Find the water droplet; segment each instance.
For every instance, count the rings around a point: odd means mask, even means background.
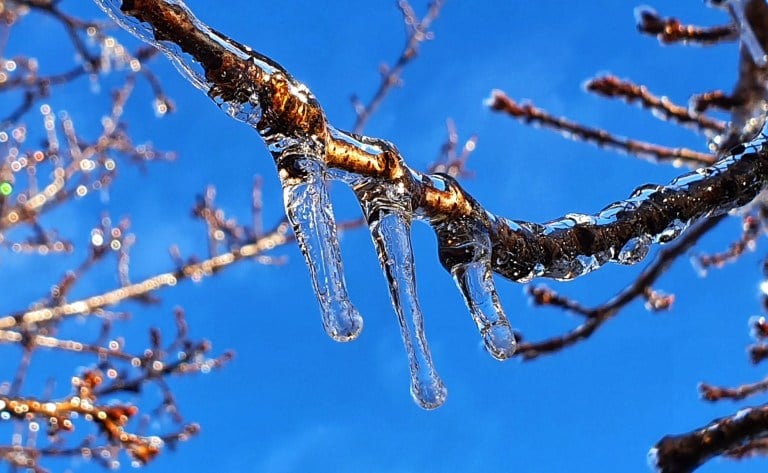
[[[650,248],[651,240],[646,234],[638,237],[630,239],[622,248],[616,258],[615,261],[621,264],[630,265],[635,264],[644,259],[647,255]]]
[[[688,226],[687,224],[678,219],[676,219],[668,225],[662,232],[655,236],[654,241],[657,243],[668,243],[676,238],[682,234],[682,233]]]

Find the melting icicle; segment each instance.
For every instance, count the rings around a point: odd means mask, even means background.
[[[494,284],[491,265],[491,243],[487,230],[481,230],[482,227],[471,222],[452,222],[436,228],[440,245],[439,249],[441,262],[452,275],[481,334],[485,348],[496,359],[502,361],[513,356],[517,345],[511,326],[503,310]]]
[[[369,225],[380,261],[388,282],[392,303],[396,311],[401,329],[401,333],[408,356],[411,376],[411,393],[415,401],[424,409],[434,409],[443,404],[447,396],[447,391],[433,364],[425,334],[423,316],[417,299],[414,262],[410,239],[410,225],[407,217],[398,211],[375,211],[369,215]]]
[[[495,359],[502,361],[512,357],[517,347],[517,343],[514,334],[503,310],[494,284],[490,262],[490,258],[483,258],[484,260],[454,266],[451,273],[462,294],[482,337],[485,348]]]
[[[330,337],[337,341],[347,341],[355,339],[362,329],[363,323],[362,318],[350,302],[347,292],[333,214],[327,187],[324,181],[324,165],[319,157],[308,155],[292,155],[280,155],[276,160],[283,187],[284,204],[287,216],[292,225],[300,248],[307,264],[315,293],[321,309],[324,328]]]

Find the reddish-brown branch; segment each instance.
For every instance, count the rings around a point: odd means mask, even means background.
[[[622,309],[637,298],[644,297],[647,291],[669,268],[676,260],[687,252],[703,236],[717,225],[725,217],[719,216],[704,221],[688,230],[680,239],[661,250],[654,260],[648,265],[636,279],[610,300],[593,308],[586,308],[575,302],[552,293],[539,293],[540,289],[533,292],[536,302],[542,304],[547,303],[570,311],[585,316],[586,320],[576,328],[562,335],[536,342],[523,342],[518,345],[517,355],[528,361],[547,354],[552,354],[589,338],[606,322],[614,316]]]
[[[684,24],[674,17],[664,18],[651,9],[645,8],[638,11],[637,16],[638,23],[637,28],[642,33],[655,36],[664,44],[679,43],[692,43],[704,45],[710,45],[728,41],[734,41],[738,39],[738,28],[732,23],[726,25],[711,27],[703,27]]]
[[[531,104],[519,104],[499,90],[494,90],[489,103],[492,110],[503,112],[527,124],[539,125],[564,134],[567,138],[581,140],[602,147],[609,148],[656,161],[668,161],[695,166],[708,165],[713,163],[716,159],[714,155],[695,151],[684,148],[669,148],[646,142],[615,136],[604,130],[585,126],[561,117],[556,117],[541,109]]]
[[[703,113],[710,109],[715,109],[727,111],[731,111],[735,108],[740,107],[744,105],[744,100],[727,94],[722,91],[713,91],[694,96],[691,100],[693,110],[697,113]]]
[[[408,0],[400,0],[398,4],[403,16],[406,27],[406,45],[392,68],[384,65],[381,68],[381,81],[375,93],[367,104],[363,104],[356,95],[351,98],[356,114],[356,119],[353,129],[354,133],[361,134],[370,118],[377,111],[392,88],[400,84],[403,70],[418,54],[421,43],[432,38],[432,34],[429,30],[432,24],[437,18],[443,6],[443,0],[432,0],[425,15],[420,20]]]
[[[762,440],[768,436],[768,404],[757,407],[744,409],[734,415],[716,420],[701,428],[685,434],[664,437],[656,445],[652,453],[652,462],[660,473],[678,473],[691,472],[713,457],[724,454],[739,457],[746,456],[750,447],[763,445]]]
[[[645,86],[635,84],[629,81],[622,80],[614,76],[609,75],[592,79],[586,83],[586,90],[608,98],[620,98],[629,103],[639,103],[642,107],[651,111],[656,116],[664,120],[669,120],[684,125],[690,125],[699,131],[709,131],[717,133],[723,133],[727,127],[726,123],[700,114],[692,115],[688,108],[673,103],[666,97],[658,97],[650,92]]]
[[[715,402],[725,399],[729,399],[734,401],[746,399],[748,397],[768,391],[768,378],[759,382],[747,384],[734,388],[721,387],[710,385],[702,382],[699,387],[702,398],[708,401]]]
[[[742,233],[739,239],[731,244],[727,250],[723,252],[710,254],[703,254],[696,257],[696,263],[702,270],[706,270],[712,267],[721,267],[728,263],[735,261],[748,249],[754,249],[758,238],[763,230],[765,225],[763,217],[749,214],[743,218]],[[761,208],[760,213],[765,213]]]

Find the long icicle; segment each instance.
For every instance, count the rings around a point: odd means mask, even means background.
[[[379,210],[368,216],[369,226],[390,291],[391,300],[397,314],[405,347],[408,355],[411,377],[411,393],[414,399],[423,409],[434,409],[443,404],[447,395],[447,391],[434,366],[425,334],[423,317],[417,297],[414,261],[411,245],[409,217],[400,212]]]
[[[312,154],[283,154],[275,158],[282,183],[285,209],[308,267],[316,296],[321,308],[323,324],[327,334],[335,340],[342,342],[355,339],[361,332],[363,324],[362,318],[350,302],[343,276],[343,271],[335,223],[327,187],[325,182],[324,163],[320,157]]]
[[[416,292],[416,273],[410,233],[414,212],[410,189],[415,185],[412,174],[404,174],[393,182],[345,173],[337,173],[336,177],[352,187],[367,221],[380,263],[387,282],[393,307],[397,315],[403,341],[409,361],[412,397],[421,408],[434,409],[443,404],[447,395],[447,391],[434,366],[426,336],[423,316]],[[395,161],[402,159],[392,144],[385,141],[361,137],[355,145],[366,147],[371,153],[388,154],[388,159]]]

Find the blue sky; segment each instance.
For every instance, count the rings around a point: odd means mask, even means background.
[[[145,471],[396,472],[508,470],[526,472],[646,471],[646,452],[662,435],[687,431],[739,409],[735,404],[707,404],[697,399],[697,382],[733,385],[762,378],[745,357],[748,316],[759,313],[760,251],[701,279],[684,258],[655,287],[678,295],[672,312],[651,315],[637,301],[586,343],[532,363],[494,361],[486,352],[451,278],[438,263],[434,238],[427,226],[417,225],[413,233],[419,288],[433,357],[449,391],[447,403],[435,412],[421,411],[409,397],[407,364],[394,313],[366,230],[344,233],[341,246],[351,295],[366,321],[362,336],[350,344],[336,344],[324,334],[302,258],[294,246],[274,252],[289,259],[283,267],[241,263],[215,277],[162,291],[159,307],[126,304],[134,319],[123,328],[129,347],[144,347],[148,325],[172,326],[172,307],[184,306],[193,336],[210,339],[217,350],[233,349],[238,356],[224,370],[172,382],[184,418],[203,424],[201,435],[156,459]],[[585,95],[580,84],[597,73],[611,72],[682,103],[693,93],[718,88],[729,90],[735,82],[737,52],[734,44],[712,48],[665,47],[635,32],[632,1],[596,1],[578,5],[544,0],[537,2],[448,2],[433,29],[436,37],[405,72],[405,88],[394,90],[365,132],[395,142],[412,168],[423,169],[433,160],[445,138],[445,119],[453,118],[462,137],[480,136],[470,164],[476,176],[461,182],[489,210],[514,219],[546,221],[570,212],[594,212],[648,182],[664,183],[683,171],[566,141],[553,134],[524,127],[482,106],[494,87],[557,113],[631,137],[703,150],[704,138],[657,120],[639,109]],[[223,115],[162,58],[152,63],[178,110],[160,120],[153,115],[149,87],[141,83],[126,115],[134,138],[180,154],[176,163],[151,165],[147,174],[125,167],[108,194],[94,196],[45,216],[45,222],[76,242],[87,242],[89,229],[106,210],[116,219],[130,214],[137,242],[133,250],[132,275],[135,280],[173,268],[166,248],[177,243],[184,255],[206,254],[205,229],[189,217],[194,198],[210,183],[218,188],[217,202],[229,213],[247,222],[251,182],[256,174],[264,177],[265,226],[282,217],[280,189],[271,160],[255,132]],[[350,128],[354,118],[349,96],[370,97],[378,83],[378,64],[396,59],[404,40],[400,15],[392,1],[284,2],[196,1],[187,4],[208,24],[278,61],[313,90],[335,127]],[[0,284],[14,289],[0,299],[2,314],[26,306],[82,255],[51,258],[22,257],[0,252]],[[511,323],[532,339],[555,335],[580,322],[555,310],[531,308],[521,286],[498,279],[498,288]],[[71,115],[87,135],[108,107],[110,80],[82,81],[55,93],[50,105]],[[546,282],[560,292],[592,305],[607,299],[634,278],[642,266],[608,267],[571,283]],[[42,68],[68,64],[67,44],[40,34],[30,17],[10,38],[5,54],[18,54],[24,46],[38,52]],[[695,1],[659,5],[663,14],[706,24],[723,23],[726,15]],[[116,287],[112,270],[99,269],[77,287],[71,299]],[[721,250],[739,235],[740,223],[734,218],[704,240],[699,250]],[[352,193],[338,183],[332,191],[339,221],[358,217]],[[737,464],[715,459],[701,472],[765,471],[765,459]],[[51,357],[41,356],[29,393],[46,378]],[[62,2],[86,15],[100,15],[93,3]],[[93,330],[85,323],[73,323],[66,331]],[[97,467],[74,463],[75,471],[95,471]],[[130,46],[136,41],[117,30],[116,36]],[[20,274],[41,284],[19,284]],[[6,347],[2,357],[19,355]]]

